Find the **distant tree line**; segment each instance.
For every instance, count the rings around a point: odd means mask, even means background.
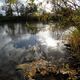
[[[29,14],[30,13],[37,12],[37,5],[33,3],[33,0],[29,0],[32,2],[28,3],[27,2],[27,1],[25,2],[28,4],[25,5],[18,0],[5,0],[6,5],[2,6],[2,9],[6,11],[5,12],[6,16],[14,16],[14,14],[18,16],[25,16]]]
[[[6,16],[13,16],[14,14],[14,13],[18,16],[25,16],[29,14],[29,13],[38,12],[38,6],[42,5],[44,3],[39,3],[41,4],[37,5],[33,2],[36,0],[26,0],[26,1],[25,5],[18,0],[5,0],[6,5],[3,6],[6,8],[4,8],[6,12]],[[49,0],[52,2],[53,6],[52,9],[53,7],[52,12],[55,13],[63,9],[64,8],[73,9],[78,10],[76,9],[80,8],[80,0],[77,0],[79,2],[79,5],[78,3],[77,5],[76,0],[53,0]],[[47,5],[49,1],[47,0]]]

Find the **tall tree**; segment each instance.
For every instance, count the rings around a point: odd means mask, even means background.
[[[9,5],[7,5],[6,16],[12,16],[13,15],[13,11],[11,5],[15,3],[16,3],[17,0],[5,0],[5,3]]]
[[[8,5],[8,9],[6,11],[6,16],[13,16],[13,11],[10,5]]]

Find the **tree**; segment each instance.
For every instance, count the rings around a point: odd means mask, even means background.
[[[29,4],[28,2],[28,0],[26,2],[28,3],[27,7],[26,5],[25,11],[25,15],[32,14],[33,12],[37,12],[37,6],[34,2],[34,0],[29,0],[31,2]]]
[[[54,6],[55,9],[53,10],[55,10],[59,8],[65,8],[63,7],[68,8],[72,8],[76,10],[78,6],[79,7],[80,7],[76,2],[76,0],[52,0],[52,2]]]
[[[6,15],[7,16],[13,16],[13,10],[11,5],[15,3],[16,3],[17,0],[5,0],[7,6]]]
[[[16,11],[18,16],[19,16],[19,7],[18,7],[20,3],[18,0],[17,0],[15,4]]]
[[[10,5],[9,5],[7,10],[6,11],[6,16],[13,16],[13,11]]]
[[[25,14],[25,8],[23,4],[22,4],[19,10],[21,16],[24,16]]]

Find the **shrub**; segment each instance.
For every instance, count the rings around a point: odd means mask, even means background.
[[[71,46],[71,52],[72,56],[75,56],[79,61],[80,59],[80,31],[78,30],[77,30],[73,31],[73,32],[69,39],[69,43]]]

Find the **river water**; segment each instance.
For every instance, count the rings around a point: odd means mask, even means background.
[[[71,33],[72,28],[67,29],[63,30],[60,30],[56,28],[54,23],[42,24],[44,23],[16,23],[14,24],[6,24],[0,25],[0,67],[2,67],[2,65],[6,64],[11,61],[15,63],[21,64],[22,63],[28,62],[34,60],[41,59],[39,58],[44,58],[50,61],[55,64],[59,64],[58,65],[67,61],[67,55],[66,48],[64,44],[66,41],[64,42],[65,35],[67,38],[67,35]],[[74,28],[73,29],[74,31]]]

